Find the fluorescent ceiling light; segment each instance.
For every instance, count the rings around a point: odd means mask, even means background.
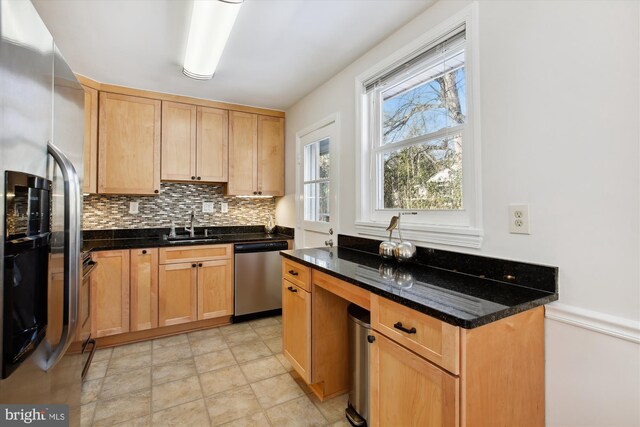
[[[204,80],[212,78],[224,49],[241,6],[243,0],[195,0],[192,15],[183,70],[184,74],[191,78]]]

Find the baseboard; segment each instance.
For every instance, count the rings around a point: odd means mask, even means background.
[[[545,307],[545,318],[560,322],[607,335],[617,338],[640,344],[640,321],[636,321],[582,308],[555,302]]]

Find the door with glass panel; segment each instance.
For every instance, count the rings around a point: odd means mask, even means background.
[[[335,122],[331,121],[323,126],[299,137],[298,157],[299,161],[298,166],[298,222],[301,233],[301,239],[297,242],[298,246],[307,247],[330,246],[336,243],[336,212],[337,186],[335,180]]]

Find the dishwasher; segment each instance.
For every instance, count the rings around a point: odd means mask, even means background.
[[[279,251],[288,249],[288,241],[270,241],[253,243],[235,244],[235,253],[234,322],[272,315],[280,314],[282,309],[281,286],[281,258]]]

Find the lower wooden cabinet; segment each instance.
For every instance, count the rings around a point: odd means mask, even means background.
[[[98,337],[129,332],[129,285],[130,261],[129,250],[117,250],[96,252],[92,257],[97,263],[92,279],[91,306],[92,323],[91,332],[92,337]]]
[[[311,383],[311,293],[301,288],[285,279],[282,279],[282,305],[283,327],[283,352],[294,368],[307,383]]]
[[[197,317],[199,320],[212,318],[228,315],[232,315],[234,310],[233,266],[231,260],[217,260],[198,263],[197,280],[198,298],[198,304]]]
[[[130,297],[131,301],[130,314],[130,329],[132,332],[154,328],[158,327],[158,248],[147,248],[145,249],[135,249],[130,251]]]
[[[199,246],[103,251],[93,253],[93,258],[98,264],[92,275],[91,310],[92,336],[97,337],[140,331],[233,315],[234,305],[233,245],[206,245]]]
[[[197,320],[197,263],[181,263],[160,265],[159,270],[159,287],[158,291],[159,297],[159,326],[166,326],[189,322]]]
[[[455,426],[459,424],[458,413],[459,379],[376,332],[371,330],[371,334],[375,339],[370,346],[370,426],[400,426],[441,427]]]

